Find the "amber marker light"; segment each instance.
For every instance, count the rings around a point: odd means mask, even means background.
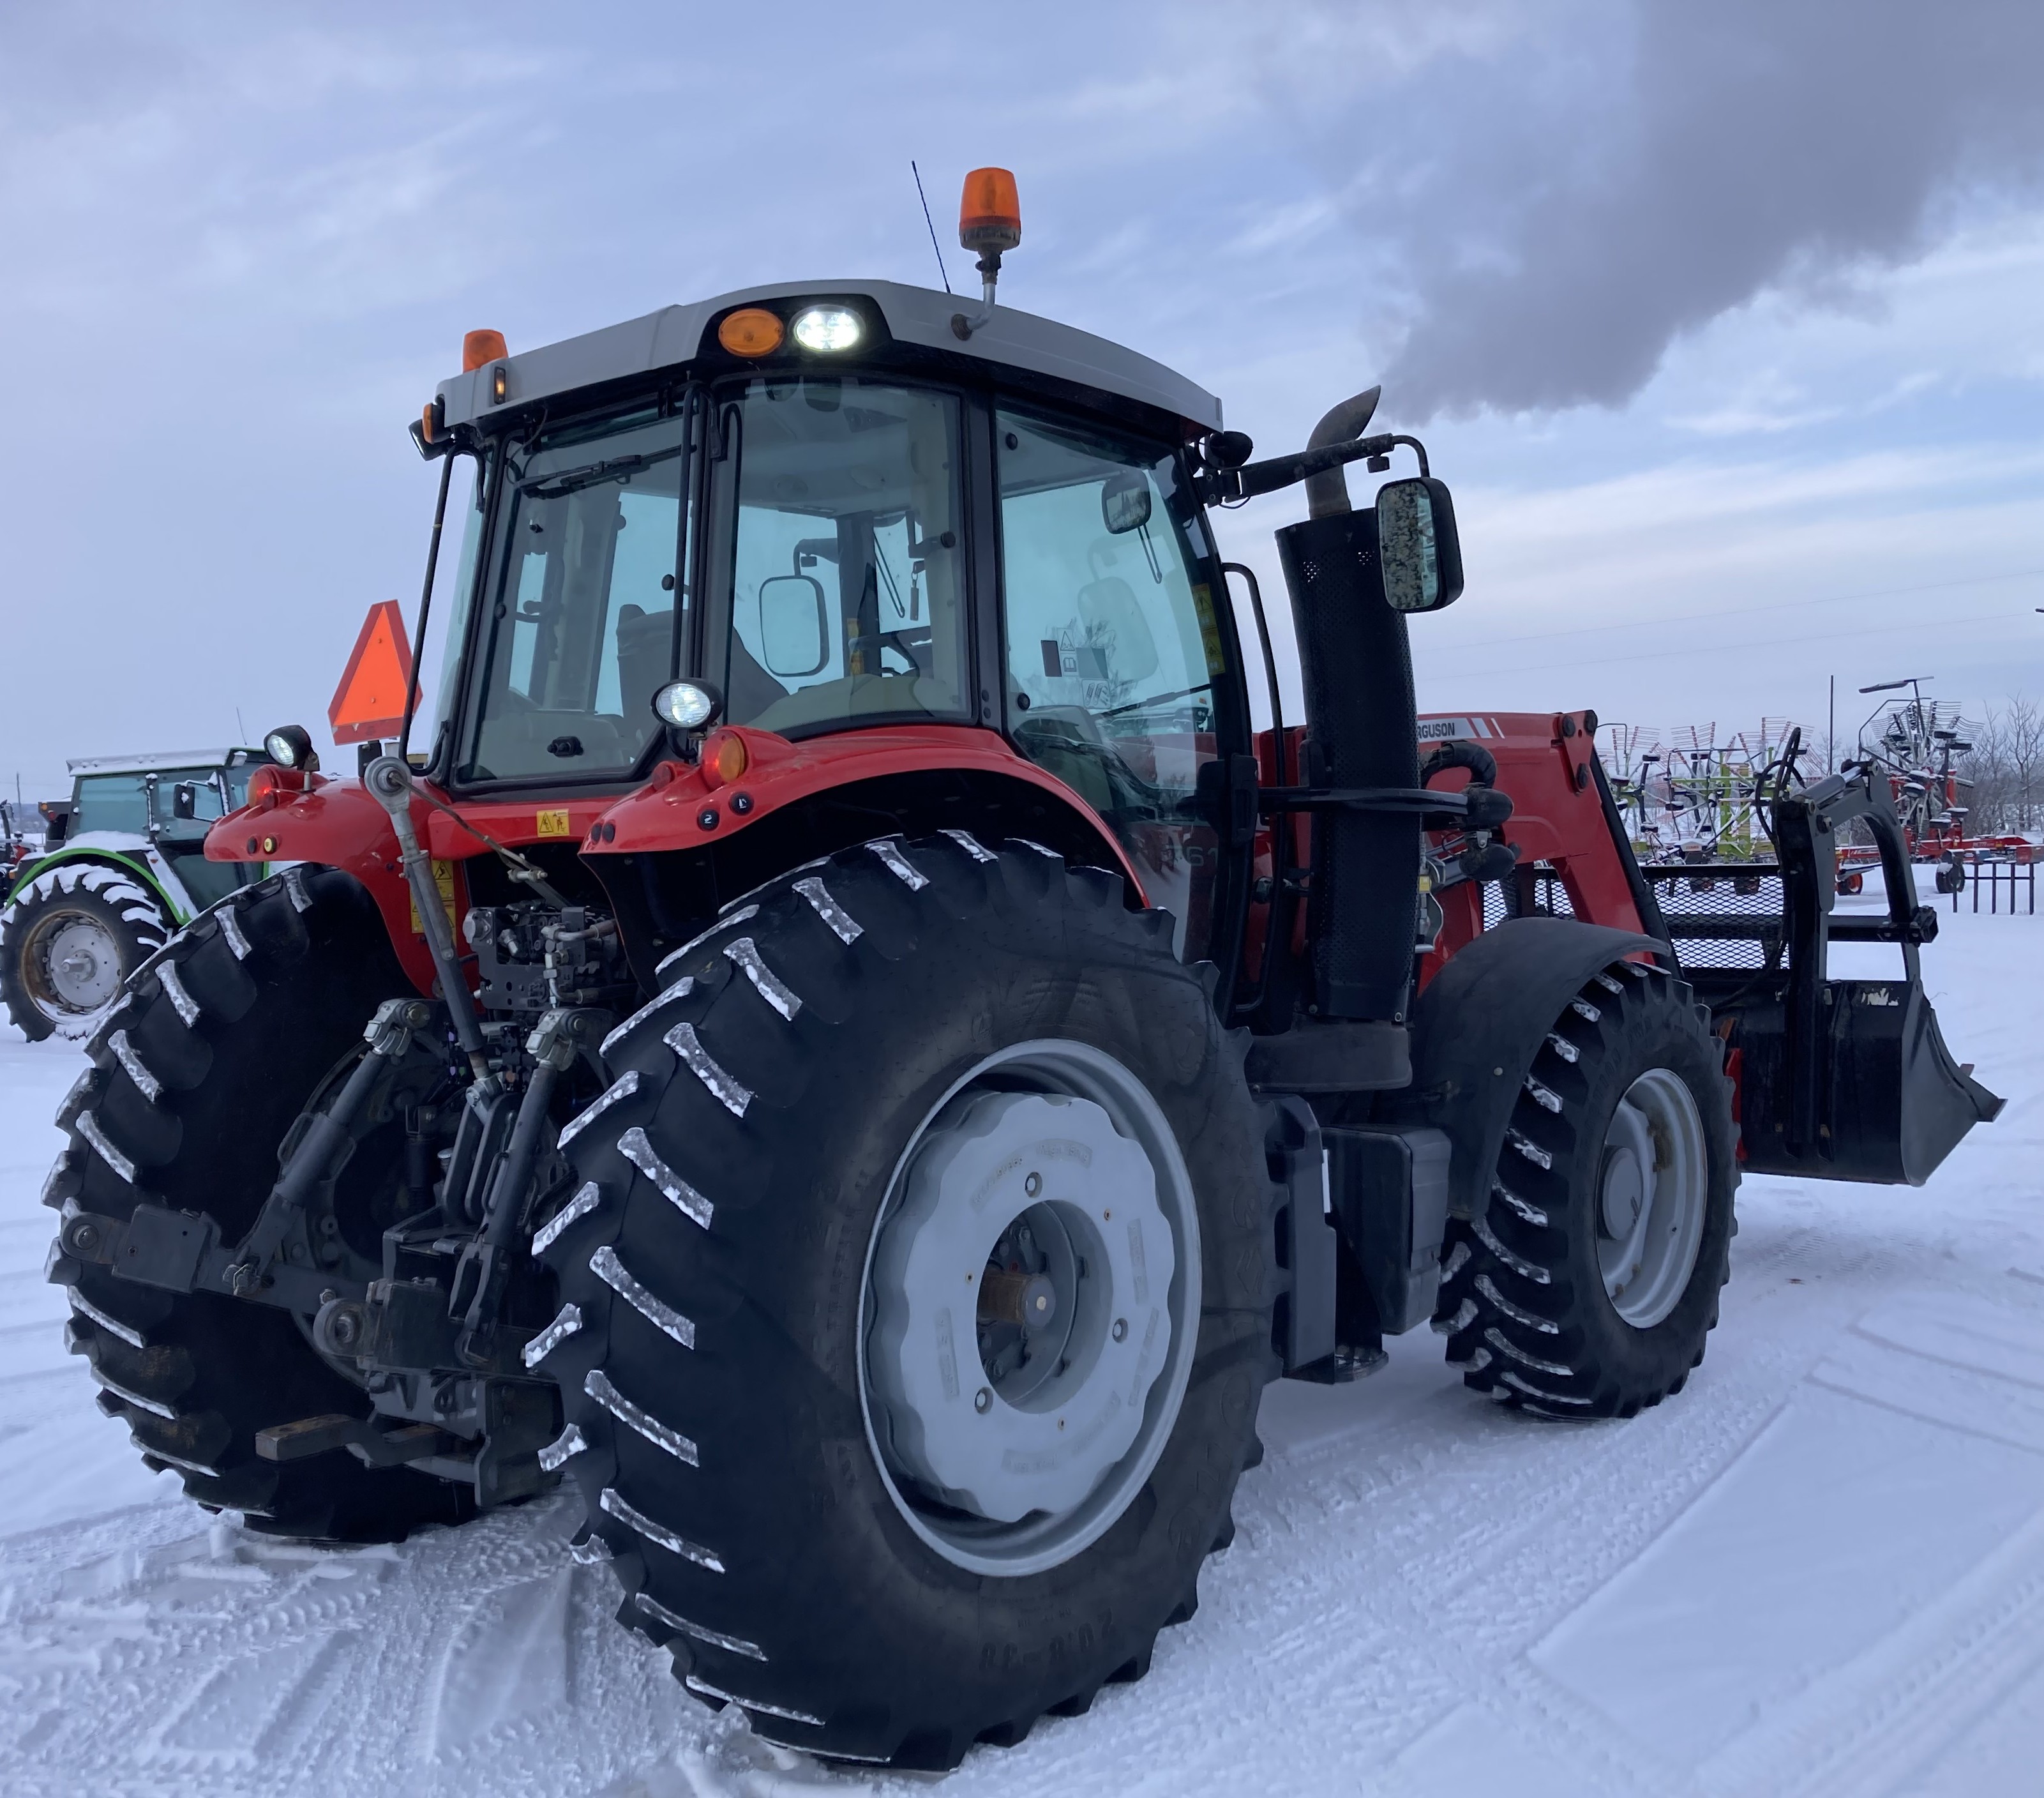
[[[786,330],[782,321],[777,314],[760,307],[742,308],[726,316],[717,327],[717,339],[722,348],[736,356],[754,360],[770,354],[782,346]]]
[[[463,345],[463,366],[464,372],[473,372],[491,362],[509,357],[508,348],[502,333],[492,329],[477,329],[465,333]]]
[[[700,766],[707,783],[713,787],[728,784],[740,779],[749,767],[749,757],[743,737],[728,731],[714,732],[704,745]]]

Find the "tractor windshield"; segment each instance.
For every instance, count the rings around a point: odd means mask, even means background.
[[[648,408],[638,414],[543,433],[534,444],[510,449],[487,593],[495,594],[478,635],[455,776],[460,783],[617,777],[631,772],[659,729],[650,698],[675,669],[675,587],[680,544],[686,420]]]
[[[888,718],[960,718],[966,713],[958,401],[945,395],[847,377],[755,380],[720,410],[724,444],[710,555],[712,603],[705,672],[723,688],[729,720],[794,736]]]

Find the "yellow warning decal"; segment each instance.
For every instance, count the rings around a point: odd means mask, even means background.
[[[536,814],[536,834],[543,837],[564,837],[572,834],[570,813],[566,808],[540,810]]]
[[[1227,665],[1219,624],[1208,587],[1204,583],[1193,583],[1191,588],[1209,674],[1217,678],[1224,673]]]
[[[451,926],[456,926],[453,862],[436,858],[431,862],[432,874]],[[410,923],[413,934],[423,937],[425,930],[415,897],[410,907]]]

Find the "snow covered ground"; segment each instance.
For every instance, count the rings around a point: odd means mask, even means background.
[[[2010,1103],[1920,1192],[1750,1180],[1723,1319],[1704,1364],[1679,1399],[1630,1423],[1555,1426],[1511,1415],[1461,1388],[1427,1331],[1397,1340],[1387,1370],[1347,1389],[1279,1385],[1264,1405],[1266,1465],[1243,1480],[1235,1544],[1208,1566],[1198,1616],[1162,1638],[1147,1681],[1105,1691],[1088,1717],[1047,1722],[1020,1750],[976,1751],[946,1784],[951,1794],[1327,1793],[1633,1798],[1735,1794],[2019,1793],[2044,1787],[2044,919],[1959,914],[1924,959],[1949,1041]],[[58,1338],[65,1307],[40,1274],[52,1221],[36,1194],[57,1139],[47,1122],[79,1065],[75,1050],[0,1035],[0,1785],[8,1793],[611,1794],[613,1798],[921,1788],[928,1781],[848,1779],[768,1748],[687,1696],[655,1653],[611,1624],[609,1575],[567,1559],[574,1500],[502,1515],[391,1549],[336,1554],[264,1545],[184,1502],[170,1477],[148,1476]]]

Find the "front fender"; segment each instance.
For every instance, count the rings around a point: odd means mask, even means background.
[[[1665,952],[1666,945],[1635,933],[1550,916],[1514,918],[1485,931],[1456,953],[1424,990],[1413,1015],[1414,1080],[1408,1101],[1418,1121],[1443,1129],[1451,1140],[1450,1210],[1465,1219],[1482,1213],[1511,1112],[1546,1034],[1585,982],[1603,968],[1631,957]]]

